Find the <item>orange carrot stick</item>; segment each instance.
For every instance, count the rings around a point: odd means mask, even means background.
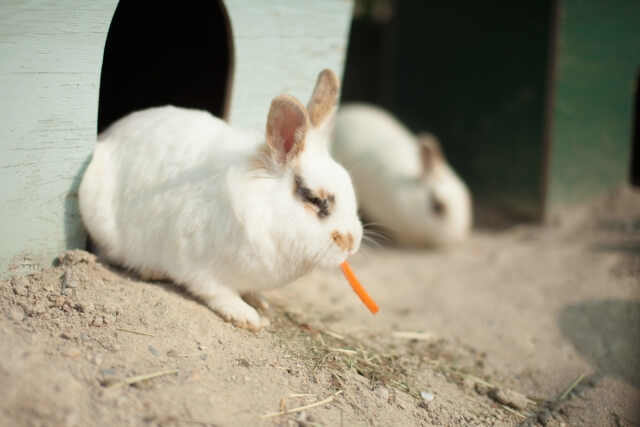
[[[357,295],[362,301],[365,305],[373,314],[377,313],[379,309],[378,306],[372,298],[368,294],[362,286],[358,280],[346,260],[340,266],[346,278]]]

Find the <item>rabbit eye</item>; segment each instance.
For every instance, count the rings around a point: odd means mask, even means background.
[[[310,195],[305,195],[304,197],[305,201],[306,201],[322,209],[326,204],[326,200],[321,199],[317,197]]]
[[[319,197],[310,189],[304,185],[302,178],[296,175],[295,180],[295,191],[304,202],[308,203],[314,207],[317,213],[318,217],[323,218],[330,215],[335,202],[335,198],[332,194],[325,198]]]
[[[437,216],[444,216],[446,213],[446,206],[440,199],[435,196],[431,196],[431,203],[430,207],[432,212]]]
[[[302,188],[302,196],[304,201],[313,205],[317,208],[317,213],[320,218],[326,217],[330,215],[329,208],[330,207],[329,203],[330,203],[328,199],[323,199],[314,195],[308,188]]]

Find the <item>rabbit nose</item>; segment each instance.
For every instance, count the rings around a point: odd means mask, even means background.
[[[331,234],[332,241],[344,252],[348,252],[350,253],[354,246],[354,238],[351,232],[342,233],[336,230],[334,230]]]

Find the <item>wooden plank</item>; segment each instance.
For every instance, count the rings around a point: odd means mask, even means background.
[[[555,90],[555,96],[553,100],[548,201],[548,213],[585,200],[629,182],[630,178],[630,160],[633,119],[633,102],[640,62],[640,3],[633,0],[618,1],[614,7],[604,0],[587,2],[575,0],[560,1]]]
[[[79,175],[93,147],[96,129],[98,87],[103,48],[109,23],[116,7],[116,0],[95,2],[91,0],[61,1],[31,0],[22,2],[13,2],[0,8],[0,91],[3,96],[0,113],[0,234],[2,241],[0,248],[0,273],[28,272],[50,264],[56,254],[65,249],[84,245],[84,235],[77,212],[76,193]]]
[[[230,0],[225,3],[230,17],[234,39],[235,65],[230,112],[230,121],[233,125],[250,129],[263,130],[268,110],[272,98],[282,93],[292,94],[306,105],[318,75],[323,68],[331,68],[341,76],[344,65],[353,2],[349,0],[307,0],[303,2],[286,0],[273,0],[257,3],[251,0]]]

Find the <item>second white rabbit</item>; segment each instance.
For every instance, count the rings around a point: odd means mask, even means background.
[[[335,157],[351,174],[359,204],[365,218],[389,232],[396,243],[409,246],[448,246],[463,239],[468,234],[472,220],[471,198],[465,185],[448,164],[436,138],[429,134],[414,135],[388,112],[373,106],[360,104],[342,106],[337,113],[332,151]]]

